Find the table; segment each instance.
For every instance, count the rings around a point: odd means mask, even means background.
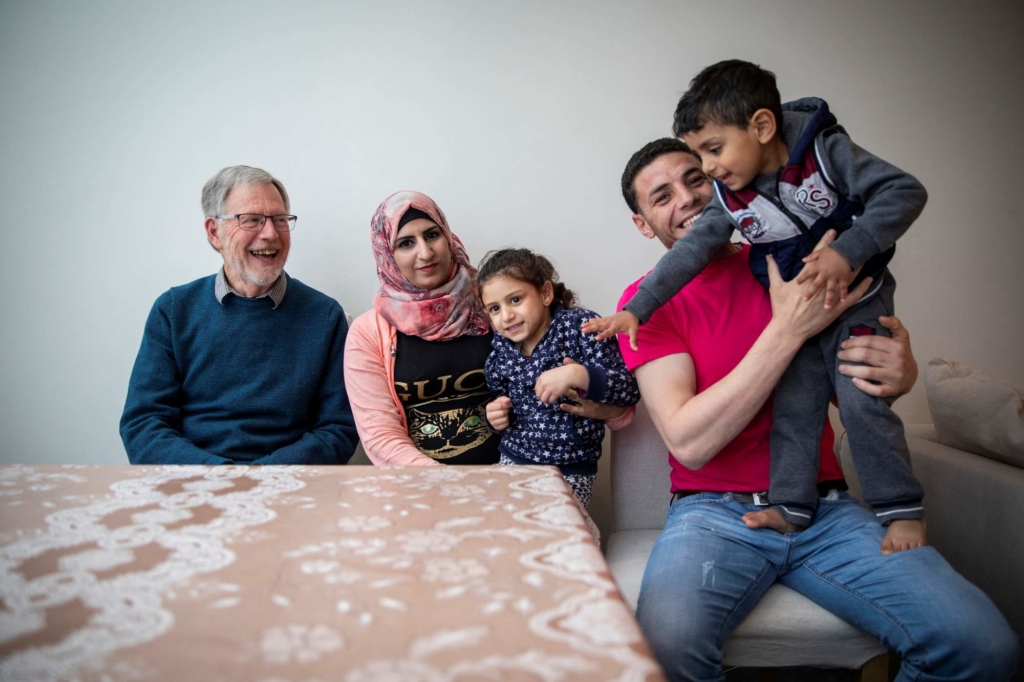
[[[534,466],[478,467],[0,466],[0,679],[130,682],[160,679],[381,682],[427,682],[483,680],[597,680],[654,681],[664,679],[616,587],[565,482],[554,468]]]

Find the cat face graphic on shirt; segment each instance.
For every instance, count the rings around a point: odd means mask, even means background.
[[[433,413],[426,412],[416,408],[410,408],[407,414],[409,421],[409,433],[417,449],[435,459],[447,459],[461,454],[479,445],[492,435],[485,422],[482,405],[474,408],[461,408]]]

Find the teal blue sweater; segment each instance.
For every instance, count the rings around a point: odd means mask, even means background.
[[[344,384],[343,353],[347,331],[346,318],[340,305],[333,299],[289,277],[286,294],[276,310],[271,298],[241,298],[229,293],[219,304],[214,295],[214,275],[169,290],[158,298],[150,313],[130,381],[119,431],[132,464],[345,464],[350,458],[358,440]]]

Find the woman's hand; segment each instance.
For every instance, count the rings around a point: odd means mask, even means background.
[[[875,335],[853,337],[843,342],[837,357],[841,360],[865,364],[858,365],[840,364],[838,369],[841,374],[852,377],[854,385],[867,394],[880,397],[895,397],[907,394],[915,384],[918,374],[918,366],[912,354],[909,334],[898,318],[884,316],[879,318],[879,323],[890,331],[892,338]]]
[[[871,286],[872,278],[866,278],[839,304],[830,308],[824,308],[825,289],[819,289],[809,301],[806,297],[807,291],[813,283],[809,281],[800,286],[795,279],[788,282],[783,281],[777,265],[772,257],[767,256],[767,267],[770,284],[769,292],[771,300],[773,315],[770,325],[777,327],[782,333],[788,335],[795,342],[801,343],[824,329],[850,307],[858,302]],[[825,249],[835,238],[835,231],[829,230],[822,238],[815,250]]]
[[[506,396],[499,396],[498,398],[488,403],[485,408],[485,417],[492,428],[496,431],[502,431],[508,428],[510,421],[509,414],[512,408],[512,402],[510,398]]]

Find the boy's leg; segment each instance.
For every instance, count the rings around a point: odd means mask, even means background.
[[[824,353],[832,360],[840,417],[846,430],[864,501],[871,505],[882,523],[902,522],[890,527],[890,535],[886,540],[886,549],[891,552],[924,544],[922,489],[912,472],[909,453],[902,422],[891,408],[891,400],[868,395],[854,386],[851,378],[838,374],[838,352],[840,342],[854,335],[873,334],[890,335],[878,322],[879,315],[893,315],[893,296],[896,283],[887,271],[876,295],[854,308],[836,322],[825,342]],[[915,529],[920,537],[916,540],[905,534]]]
[[[820,461],[820,443],[832,390],[831,375],[816,336],[803,344],[775,388],[770,445],[770,481],[769,500],[785,521],[799,528],[810,525],[818,502],[817,477]]]
[[[737,502],[731,495],[706,493],[681,499],[670,507],[665,528],[655,544],[645,571],[638,600],[637,619],[656,657],[671,680],[725,680],[722,665],[724,643],[775,580],[780,562],[786,557],[787,536],[747,528],[740,519],[750,508]]]
[[[1001,613],[979,589],[961,576],[930,546],[884,556],[877,551],[885,531],[871,513],[845,492],[822,500],[813,526],[793,538],[791,569],[780,577],[781,581],[852,624],[879,638],[885,646],[900,653],[904,661],[897,680],[983,680],[997,682],[1009,679],[1017,666],[1018,640]]]

